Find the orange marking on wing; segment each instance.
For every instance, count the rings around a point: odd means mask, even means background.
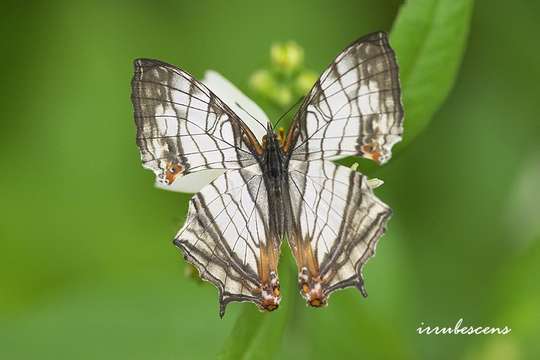
[[[259,143],[254,134],[250,131],[243,130],[244,141],[245,141],[253,147],[253,149],[258,156],[259,154],[259,156],[263,154],[263,148]]]
[[[309,239],[304,240],[306,241],[301,241],[297,249],[297,253],[295,256],[297,260],[297,264],[300,269],[306,267],[310,274],[317,275],[319,274],[319,265],[317,260],[314,255]]]
[[[368,143],[370,144],[366,144],[361,147],[361,151],[363,155],[363,157],[370,159],[380,164],[380,159],[382,155],[382,154],[379,149],[379,147],[377,143]]]
[[[261,282],[261,287],[254,292],[262,298],[260,305],[260,308],[267,311],[273,311],[278,307],[281,300],[281,296],[279,281],[277,273],[277,261],[279,257],[279,254],[273,246],[273,241],[268,241],[266,245],[261,245],[260,250],[260,259],[258,262],[258,272]]]
[[[310,242],[308,238],[298,241],[298,239],[301,239],[298,235],[296,238],[296,245],[293,250],[299,271],[298,282],[301,293],[310,306],[320,307],[326,304],[326,296],[323,290],[324,281],[321,279],[318,261],[315,256]]]
[[[316,307],[320,307],[326,305],[326,295],[323,290],[323,282],[320,276],[308,276],[307,280],[303,283],[302,288],[304,297],[307,301],[310,306]],[[305,280],[300,279],[301,282]]]
[[[298,127],[293,125],[293,127],[289,129],[289,130],[285,140],[285,136],[284,138],[284,142],[282,148],[284,153],[288,153],[291,147],[296,140],[298,132],[299,132]]]
[[[165,180],[168,185],[171,185],[175,180],[177,176],[183,173],[184,169],[185,168],[181,165],[176,163],[168,163],[166,167],[165,176]]]
[[[267,300],[263,301],[262,306],[263,309],[270,312],[276,310],[279,306],[279,305],[274,303],[270,301],[265,301]]]

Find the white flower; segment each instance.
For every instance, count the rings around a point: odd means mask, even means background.
[[[220,74],[208,69],[202,81],[212,92],[234,111],[251,130],[260,141],[266,133],[264,128],[254,119],[246,113],[250,114],[260,122],[265,124],[269,121],[268,117],[260,107]],[[155,186],[161,189],[172,191],[190,193],[195,193],[201,190],[205,186],[225,172],[222,168],[209,170],[200,171],[177,178],[171,185],[166,185],[156,180]]]

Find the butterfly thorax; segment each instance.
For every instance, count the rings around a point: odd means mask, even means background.
[[[276,133],[271,133],[271,135],[266,135],[263,144],[263,158],[264,156],[263,165],[263,170],[269,178],[281,182],[285,173],[284,165],[284,161],[285,157],[282,151],[281,146],[277,137]]]
[[[269,129],[268,133],[263,141],[263,155],[260,164],[266,183],[268,196],[270,215],[270,221],[275,221],[276,236],[281,238],[284,233],[285,226],[283,207],[284,209],[284,195],[283,187],[287,180],[286,157],[282,150],[282,147],[276,134]]]

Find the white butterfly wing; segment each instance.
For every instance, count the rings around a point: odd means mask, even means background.
[[[352,155],[359,155],[376,161],[382,164],[390,159],[392,146],[401,140],[403,131],[403,113],[397,64],[394,52],[390,47],[386,33],[378,32],[363,37],[345,49],[323,73],[305,99],[289,132],[287,146],[291,159],[300,160],[334,159]]]
[[[262,142],[262,138],[266,133],[265,127],[260,125],[270,122],[268,117],[259,106],[245,95],[233,84],[216,71],[207,70],[201,82],[213,93],[237,114],[244,114],[247,116],[241,117],[244,123],[253,133],[259,142]],[[176,179],[171,185],[168,185],[156,180],[156,187],[164,190],[188,193],[195,193],[201,190],[205,186],[217,178],[226,171],[222,169],[214,169],[212,170],[200,171],[186,175]]]
[[[280,295],[277,268],[281,235],[272,225],[276,221],[269,214],[270,200],[267,193],[265,176],[260,170],[257,156],[264,154],[260,142],[264,126],[249,128],[235,112],[247,111],[264,122],[268,119],[256,109],[256,105],[232,100],[237,96],[227,83],[223,101],[190,75],[175,67],[155,60],[137,60],[132,84],[138,142],[144,166],[153,170],[161,181],[170,184],[179,176],[212,170],[217,178],[192,198],[186,223],[175,238],[175,243],[182,251],[187,260],[195,265],[203,278],[213,283],[220,291],[221,315],[230,301],[252,301],[262,309],[273,310],[279,305]],[[366,177],[359,173],[324,160],[351,155],[360,155],[384,164],[390,157],[392,145],[401,140],[403,116],[397,65],[385,33],[375,33],[362,38],[344,50],[323,74],[304,101],[289,132],[283,149],[288,158],[287,209],[276,209],[286,212],[288,240],[299,268],[299,284],[303,295],[312,306],[322,306],[333,291],[355,285],[365,295],[361,269],[374,252],[378,240],[384,231],[392,210],[375,196]]]
[[[239,169],[256,163],[254,155],[262,151],[255,135],[233,111],[204,85],[185,72],[171,65],[156,60],[140,59],[135,61],[135,71],[132,83],[132,98],[137,129],[137,144],[140,150],[143,166],[154,171],[159,181],[171,185],[177,177],[210,169]]]
[[[227,304],[232,301],[252,301],[262,309],[271,311],[278,307],[280,300],[279,282],[277,272],[277,266],[279,258],[280,238],[269,226],[268,201],[264,180],[256,165],[247,169],[229,170],[204,188],[191,199],[186,223],[176,236],[174,242],[182,251],[186,259],[198,269],[201,277],[212,283],[219,289],[220,315],[223,316]]]
[[[391,157],[392,146],[401,140],[403,129],[403,113],[397,62],[385,33],[379,32],[361,38],[345,49],[323,73],[303,102],[290,130],[284,147],[289,157],[289,188],[292,211],[290,218],[288,239],[299,269],[299,283],[302,294],[311,306],[320,306],[325,304],[329,295],[336,290],[354,285],[366,296],[361,268],[374,253],[376,244],[383,233],[391,212],[390,208],[375,196],[365,176],[348,168],[336,165],[328,160],[356,154],[383,164]]]
[[[318,307],[326,304],[328,296],[335,290],[355,285],[366,296],[362,274],[362,268],[366,262],[374,253],[379,238],[384,233],[386,224],[391,214],[390,208],[374,195],[372,189],[365,176],[346,167],[337,165],[329,161],[292,161],[290,165],[289,180],[289,187],[292,211],[288,240],[296,260],[299,272],[299,284],[301,293],[312,306]]]
[[[144,166],[154,171],[160,181],[170,186],[178,176],[194,177],[184,184],[183,189],[189,184],[194,187],[187,190],[196,190],[200,184],[193,184],[193,180],[200,179],[199,174],[212,172],[211,176],[219,176],[191,198],[187,221],[173,241],[182,251],[186,259],[198,269],[202,278],[212,283],[220,290],[220,314],[223,315],[227,304],[232,301],[252,301],[262,309],[271,310],[276,309],[280,301],[279,284],[277,273],[280,238],[269,226],[268,199],[262,175],[258,170],[258,156],[263,153],[258,138],[231,108],[204,85],[185,72],[171,65],[155,60],[140,59],[135,61],[135,72],[132,82],[132,97],[137,128],[137,141]],[[213,82],[220,81],[216,74],[209,74]],[[241,111],[243,107],[235,102],[234,106]],[[230,90],[232,85],[220,83]],[[242,103],[253,111],[243,98]]]

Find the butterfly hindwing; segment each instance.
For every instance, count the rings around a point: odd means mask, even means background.
[[[378,32],[366,36],[353,43],[340,54],[323,73],[304,100],[289,132],[286,147],[290,154],[291,159],[307,161],[321,159],[334,159],[345,156],[358,155],[383,163],[390,159],[392,146],[401,140],[403,129],[402,125],[403,119],[398,68],[394,52],[390,47],[386,33]]]
[[[279,305],[280,295],[277,267],[279,256],[280,239],[269,228],[268,199],[264,180],[257,167],[253,166],[247,169],[229,170],[204,188],[191,199],[186,223],[176,236],[174,242],[182,251],[187,260],[197,268],[202,278],[212,283],[219,289],[221,314],[222,317],[227,304],[232,301],[252,301],[265,310],[273,310]]]
[[[366,177],[357,172],[329,161],[314,161],[308,162],[292,161],[289,167],[289,187],[292,211],[288,238],[298,266],[300,291],[310,305],[318,307],[325,304],[331,291],[355,285],[365,296],[362,274],[362,267],[373,254],[379,238],[383,233],[391,212],[390,208],[375,196]]]

